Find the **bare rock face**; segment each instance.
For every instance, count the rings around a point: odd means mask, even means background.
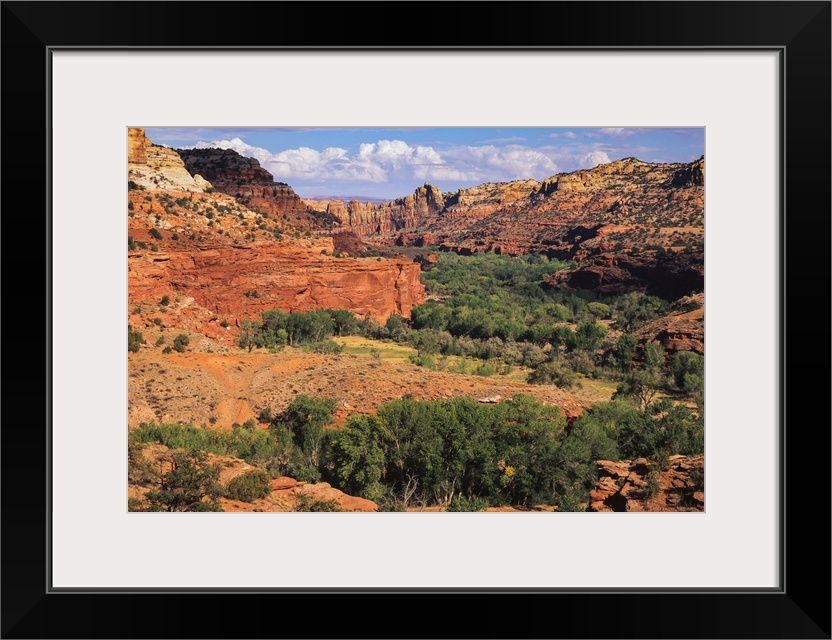
[[[147,164],[146,146],[150,144],[145,135],[145,130],[142,128],[128,128],[128,164],[138,164],[143,165]]]
[[[668,458],[667,465],[663,468],[642,458],[632,461],[615,461],[597,460],[598,481],[590,494],[591,503],[588,510],[597,512],[610,511],[625,512],[704,511],[704,456],[691,456],[675,455]]]
[[[265,310],[278,308],[287,311],[305,311],[323,308],[346,309],[360,316],[384,321],[394,313],[408,318],[412,309],[424,300],[424,288],[419,279],[420,269],[418,264],[406,260],[334,258],[332,240],[322,239],[315,241],[286,243],[222,244],[194,246],[184,250],[137,251],[129,253],[128,285],[132,304],[157,300],[163,295],[172,293],[193,298],[197,304],[214,314],[239,318],[256,318]]]
[[[138,186],[147,190],[173,190],[203,193],[212,186],[202,176],[189,173],[180,157],[173,149],[153,144],[145,135],[145,130],[141,128],[128,128],[128,180]]]
[[[425,182],[425,186],[416,189],[414,194],[383,204],[362,203],[354,200],[345,205],[342,201],[332,201],[327,204],[327,212],[338,219],[345,229],[361,235],[386,234],[402,229],[414,228],[424,221],[438,214],[444,207],[444,199],[441,190]]]
[[[294,191],[288,184],[274,181],[273,175],[261,166],[257,159],[245,157],[232,150],[212,149],[181,149],[177,150],[188,170],[193,174],[203,175],[217,190],[233,197],[241,204],[268,217],[284,220],[295,227],[308,230],[318,230],[331,229],[336,220],[330,216],[314,211]]]
[[[669,355],[678,351],[689,351],[704,355],[704,293],[699,293],[693,296],[681,298],[672,306],[670,312],[644,325],[636,331],[636,336],[641,343],[655,342],[660,343]]]

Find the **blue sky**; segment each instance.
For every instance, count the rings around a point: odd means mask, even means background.
[[[174,148],[213,147],[232,149],[246,156],[255,158],[280,181],[290,184],[300,196],[325,195],[346,195],[394,198],[412,193],[416,187],[428,181],[446,193],[486,182],[500,182],[530,178],[542,180],[558,173],[574,171],[629,156],[652,162],[688,162],[704,155],[704,128],[631,128],[606,128],[147,128],[146,133],[152,142]]]

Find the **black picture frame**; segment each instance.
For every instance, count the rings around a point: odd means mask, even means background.
[[[397,11],[414,19],[395,33],[369,29],[361,16],[389,5],[365,3],[165,2],[2,2],[3,170],[3,296],[7,306],[3,355],[2,507],[1,620],[3,638],[195,637],[434,637],[453,634],[474,637],[728,638],[830,638],[830,461],[829,379],[816,373],[817,363],[827,364],[818,325],[829,318],[830,168],[830,2],[665,2],[397,3]],[[49,88],[51,51],[68,47],[80,49],[262,47],[523,49],[536,47],[659,51],[680,48],[719,50],[767,49],[779,51],[782,77],[781,262],[781,537],[783,541],[780,588],[772,590],[580,591],[563,592],[418,590],[287,593],[210,590],[203,592],[56,592],[50,589],[47,547],[49,526],[50,329],[52,320],[49,262],[52,244],[61,240],[50,237]],[[458,628],[444,630],[430,611],[457,611]],[[392,628],[379,623],[379,611],[402,611],[401,627]],[[306,621],[297,607],[313,596],[321,615]],[[753,461],[737,460],[749,468],[751,486],[737,489],[737,499],[753,487]],[[795,294],[805,286],[818,293],[811,300]]]

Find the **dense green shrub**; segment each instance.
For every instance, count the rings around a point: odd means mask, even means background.
[[[132,330],[129,326],[128,328],[128,350],[135,353],[139,352],[142,344],[146,344],[146,341],[143,337],[142,333],[136,330]]]
[[[183,353],[190,342],[189,337],[185,334],[178,334],[174,339],[172,349],[180,353]]]
[[[245,502],[253,502],[254,500],[267,497],[271,492],[271,479],[268,474],[263,471],[258,469],[254,469],[246,472],[234,478],[230,481],[226,490],[226,497]]]
[[[557,362],[548,362],[540,365],[529,375],[528,382],[535,384],[552,384],[560,388],[566,389],[581,388],[581,384],[576,373],[562,364]]]
[[[315,353],[331,355],[336,355],[342,353],[344,346],[332,340],[325,340],[320,342],[309,343],[303,346],[304,351]]]
[[[447,512],[477,512],[486,510],[488,506],[488,501],[486,498],[475,496],[469,498],[461,495],[457,495],[452,499],[447,508]]]

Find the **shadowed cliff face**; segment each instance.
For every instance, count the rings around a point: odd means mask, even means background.
[[[548,288],[593,290],[603,294],[615,294],[633,291],[639,291],[669,300],[674,300],[704,290],[704,256],[702,250],[661,253],[657,251],[644,251],[636,253],[623,250],[619,252],[605,252],[588,256],[575,267],[555,273],[543,286]]]
[[[180,149],[176,151],[181,157],[187,170],[192,174],[198,174],[211,182],[215,189],[233,197],[241,204],[268,217],[282,220],[297,228],[307,230],[329,230],[339,221],[335,218],[319,212],[312,211],[288,184],[274,181],[273,175],[259,165],[259,160],[242,156],[233,150],[213,149]]]

